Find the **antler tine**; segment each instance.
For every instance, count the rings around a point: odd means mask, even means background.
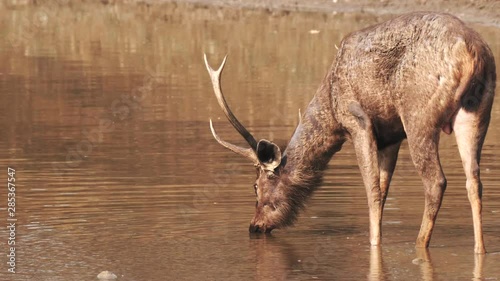
[[[256,149],[257,143],[255,139],[248,131],[238,120],[234,115],[230,109],[225,99],[221,89],[220,82],[220,75],[225,65],[227,54],[224,58],[220,66],[217,70],[211,68],[208,63],[206,54],[204,54],[204,59],[207,70],[210,76],[214,92],[218,102],[221,108],[225,114],[227,118],[233,126],[245,139],[248,143],[254,152]]]
[[[212,134],[218,143],[232,151],[236,153],[244,156],[248,158],[254,162],[254,163],[258,163],[258,160],[254,151],[252,148],[245,148],[247,149],[232,144],[225,141],[220,138],[216,132],[213,126],[212,120],[210,118],[210,127]]]

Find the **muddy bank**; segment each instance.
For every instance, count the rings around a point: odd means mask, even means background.
[[[432,1],[424,0],[419,0],[415,1],[411,0],[380,0],[376,1],[372,0],[176,0],[102,0],[103,3],[139,3],[156,4],[169,2],[188,3],[199,5],[205,5],[228,6],[240,8],[260,9],[264,9],[275,12],[280,11],[305,11],[327,13],[370,13],[379,15],[390,14],[400,14],[415,11],[433,11],[448,12],[456,15],[466,21],[490,25],[500,26],[500,1],[496,0],[436,0]]]
[[[496,0],[403,0],[287,0],[81,0],[77,1],[65,0],[10,0],[0,2],[0,8],[9,8],[19,6],[53,4],[63,6],[75,6],[79,4],[96,4],[130,6],[156,6],[161,7],[175,5],[198,7],[229,7],[234,9],[257,10],[265,10],[274,14],[293,11],[312,12],[327,14],[347,13],[366,14],[381,16],[397,15],[414,11],[430,11],[447,12],[455,15],[468,22],[500,27],[500,1]]]

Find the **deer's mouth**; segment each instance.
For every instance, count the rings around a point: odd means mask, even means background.
[[[274,228],[275,227],[269,226],[253,224],[250,224],[249,228],[249,232],[252,233],[271,233],[271,232]]]

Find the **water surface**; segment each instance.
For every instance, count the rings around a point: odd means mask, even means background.
[[[349,143],[332,159],[323,184],[313,197],[295,227],[273,232],[272,236],[250,236],[247,229],[254,210],[253,182],[255,175],[252,164],[218,145],[209,132],[208,119],[212,118],[220,135],[228,141],[244,145],[243,141],[225,119],[213,95],[202,57],[204,51],[215,67],[227,52],[229,56],[223,78],[223,87],[229,103],[239,118],[257,138],[266,138],[285,145],[298,121],[298,109],[304,110],[334,57],[341,38],[351,32],[386,18],[367,15],[330,15],[208,9],[169,5],[156,7],[136,6],[75,5],[70,6],[2,7],[0,26],[0,112],[0,161],[3,172],[10,166],[17,170],[17,274],[7,274],[7,243],[2,243],[0,280],[95,280],[99,271],[110,270],[121,280],[443,280],[500,280],[500,168],[498,153],[500,146],[500,105],[496,101],[489,133],[484,146],[481,170],[484,187],[484,233],[488,256],[473,255],[473,231],[463,172],[454,138],[443,134],[440,151],[448,186],[429,252],[417,252],[414,248],[423,210],[423,188],[410,160],[406,144],[402,148],[385,211],[383,247],[371,249],[368,244],[368,219],[365,195],[352,147]],[[475,26],[492,47],[496,57],[500,58],[500,30],[482,26]],[[5,203],[1,202],[2,220],[6,219]],[[0,238],[7,240],[8,232],[3,228]],[[0,194],[5,201],[6,189],[2,187]],[[7,176],[5,171],[0,177],[5,181]]]

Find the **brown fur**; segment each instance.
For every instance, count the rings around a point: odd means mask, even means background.
[[[456,135],[468,181],[467,186],[473,212],[475,235],[475,252],[484,253],[481,225],[481,183],[479,177],[479,163],[480,153],[489,122],[496,77],[494,60],[490,49],[477,33],[465,25],[456,17],[446,14],[421,12],[401,16],[394,19],[353,33],[344,38],[335,60],[303,116],[283,154],[278,147],[267,141],[258,142],[262,148],[255,152],[258,169],[256,184],[257,199],[255,216],[250,225],[250,232],[267,231],[292,224],[308,198],[321,182],[322,173],[331,158],[348,138],[352,140],[367,193],[370,212],[370,240],[373,245],[380,244],[382,211],[397,158],[400,143],[407,137],[413,162],[423,181],[426,201],[422,225],[417,241],[417,247],[427,247],[446,186],[446,181],[439,162],[438,149],[440,130],[450,134],[456,123],[461,126]]]

